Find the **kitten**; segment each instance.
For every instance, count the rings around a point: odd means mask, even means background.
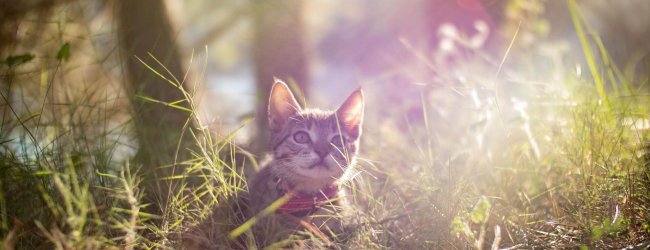
[[[336,111],[324,111],[317,109],[302,109],[285,83],[276,80],[271,90],[268,109],[270,136],[271,159],[261,170],[250,178],[248,184],[249,193],[243,196],[249,209],[248,217],[258,215],[258,220],[254,227],[254,235],[276,235],[270,239],[263,239],[267,243],[271,243],[289,235],[296,230],[306,228],[315,233],[336,234],[342,232],[343,226],[340,215],[343,205],[341,188],[339,182],[354,162],[359,146],[363,116],[364,98],[360,89],[352,93]],[[260,212],[283,197],[288,200],[271,214],[261,217]]]
[[[267,246],[285,239],[299,230],[307,229],[325,241],[329,241],[329,237],[343,233],[342,213],[349,207],[345,205],[343,191],[339,186],[342,179],[353,165],[358,149],[363,117],[364,97],[360,90],[354,91],[336,111],[324,111],[316,109],[302,109],[287,86],[282,81],[275,81],[271,91],[268,109],[271,153],[269,161],[256,173],[247,174],[248,192],[241,193],[232,207],[219,207],[206,219],[182,235],[181,249],[214,249],[230,245],[225,248],[248,248],[252,245]],[[223,231],[225,225],[232,223],[243,225],[246,220],[255,223],[252,228],[252,234],[239,235],[235,241],[228,243],[228,232]],[[271,204],[277,205],[274,209],[268,209]],[[284,199],[284,204],[278,205]],[[254,243],[250,241],[252,235]]]

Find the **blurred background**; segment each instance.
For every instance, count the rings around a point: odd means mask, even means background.
[[[202,100],[197,111],[214,130],[224,134],[238,128],[247,118],[256,117],[254,125],[244,127],[236,136],[241,143],[248,143],[255,134],[263,143],[264,133],[266,96],[274,77],[292,83],[310,107],[334,108],[354,89],[362,85],[377,104],[419,106],[421,89],[451,90],[461,97],[468,93],[494,96],[497,81],[502,82],[505,106],[510,106],[510,95],[530,95],[523,89],[532,87],[520,81],[534,82],[544,88],[562,87],[563,72],[585,69],[583,52],[577,38],[566,2],[537,0],[373,1],[154,1],[131,3],[116,1],[6,1],[2,3],[0,53],[11,70],[5,77],[3,91],[12,102],[23,102],[15,108],[20,115],[27,115],[42,106],[44,91],[53,93],[51,98],[88,99],[92,96],[101,96],[103,109],[127,110],[131,97],[141,95],[167,102],[177,101],[181,96],[163,81],[151,80],[155,77],[139,60],[158,58],[176,78],[183,78],[185,88],[196,90],[196,96]],[[650,34],[649,18],[642,14],[650,9],[650,4],[643,1],[628,1],[614,5],[604,1],[578,2],[586,18],[602,41],[611,57],[629,76],[643,75],[648,69],[648,44],[645,40]],[[121,112],[109,112],[112,117],[102,129],[113,130],[129,118]],[[150,115],[142,114],[144,124],[160,125],[174,122],[155,114],[157,110]],[[58,62],[55,54],[63,44],[69,45],[70,57],[66,63]],[[370,104],[371,113],[386,117],[387,108]],[[119,136],[122,144],[138,147],[128,136]],[[418,119],[418,109],[405,114],[407,119]],[[23,59],[19,68],[9,62],[12,57]],[[514,55],[507,59],[507,50]],[[399,121],[405,117],[390,117]]]
[[[116,173],[122,164],[134,158],[138,166],[166,166],[197,155],[186,150],[201,140],[187,128],[206,128],[217,138],[228,138],[235,131],[233,142],[260,157],[266,150],[266,104],[274,77],[287,82],[305,106],[333,110],[356,88],[362,87],[367,99],[361,151],[364,177],[372,180],[365,190],[383,201],[361,198],[368,216],[382,217],[410,210],[413,214],[383,229],[393,247],[426,247],[419,243],[437,241],[440,247],[461,246],[449,232],[450,226],[468,242],[478,241],[477,225],[500,224],[511,242],[575,248],[572,237],[584,239],[578,243],[590,246],[605,233],[616,239],[625,230],[631,242],[645,241],[648,231],[647,199],[635,196],[647,192],[643,153],[649,137],[648,96],[650,65],[650,0],[609,1],[605,0],[412,0],[400,1],[378,0],[283,0],[191,1],[169,0],[0,0],[0,90],[2,94],[0,144],[5,167],[27,163],[26,172],[40,170],[42,159],[67,160],[63,155],[42,152],[73,152],[93,155],[81,163],[103,173]],[[487,200],[495,207],[489,220],[472,221],[460,215]],[[536,231],[555,232],[556,238],[538,235]],[[418,221],[443,226],[418,228]],[[6,233],[11,227],[6,215],[2,227]],[[3,182],[5,192],[17,189],[7,182]],[[621,209],[628,220],[618,220]],[[552,240],[566,245],[544,245]],[[160,177],[169,174],[156,171],[152,174]],[[19,213],[6,208],[4,214]]]

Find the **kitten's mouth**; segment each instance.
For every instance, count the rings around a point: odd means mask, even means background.
[[[325,162],[321,160],[319,161],[314,164],[310,165],[307,169],[313,169],[317,167],[321,166],[326,169],[330,169],[329,168]]]

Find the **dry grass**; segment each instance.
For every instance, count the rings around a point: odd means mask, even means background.
[[[353,179],[346,184],[354,206],[346,235],[328,240],[314,230],[306,230],[271,246],[302,248],[341,248],[396,249],[603,248],[648,247],[650,240],[650,157],[649,148],[650,98],[647,82],[629,82],[616,66],[608,62],[607,51],[597,37],[586,37],[589,26],[570,0],[576,28],[584,50],[589,76],[561,68],[544,69],[550,72],[537,72],[536,64],[527,58],[540,59],[512,43],[506,57],[494,59],[473,50],[475,56],[465,57],[460,70],[444,74],[444,67],[420,52],[406,46],[413,57],[412,62],[362,83],[368,99],[360,159]],[[183,235],[208,221],[215,222],[199,239],[220,243],[214,248],[251,247],[256,245],[245,232],[241,241],[230,241],[228,234],[243,223],[236,214],[232,201],[247,187],[240,167],[257,164],[254,158],[232,142],[237,132],[216,136],[197,115],[193,92],[170,80],[186,96],[194,122],[185,133],[196,141],[187,159],[179,159],[180,164],[160,167],[174,169],[171,175],[157,181],[172,191],[156,214],[145,213],[158,204],[144,204],[142,198],[147,191],[142,184],[142,171],[155,171],[159,168],[141,168],[134,162],[115,163],[111,158],[118,145],[110,132],[92,133],[85,129],[109,122],[109,115],[94,115],[92,119],[78,119],[101,105],[84,99],[67,100],[66,122],[39,123],[38,114],[23,117],[13,112],[14,106],[3,96],[4,119],[0,136],[0,235],[5,249],[59,249],[180,248]],[[166,79],[176,79],[165,73],[163,65],[145,65],[155,74]],[[521,72],[551,75],[560,77],[539,78]],[[160,103],[174,109],[175,103]],[[16,66],[4,65],[8,72]]]

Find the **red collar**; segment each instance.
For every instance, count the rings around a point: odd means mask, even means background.
[[[299,192],[294,192],[291,187],[287,185],[285,193],[290,195],[292,197],[275,211],[293,214],[297,214],[297,213],[305,215],[316,210],[317,209],[330,202],[330,200],[336,197],[338,192],[338,187],[335,185],[329,186],[319,192],[314,194]]]

